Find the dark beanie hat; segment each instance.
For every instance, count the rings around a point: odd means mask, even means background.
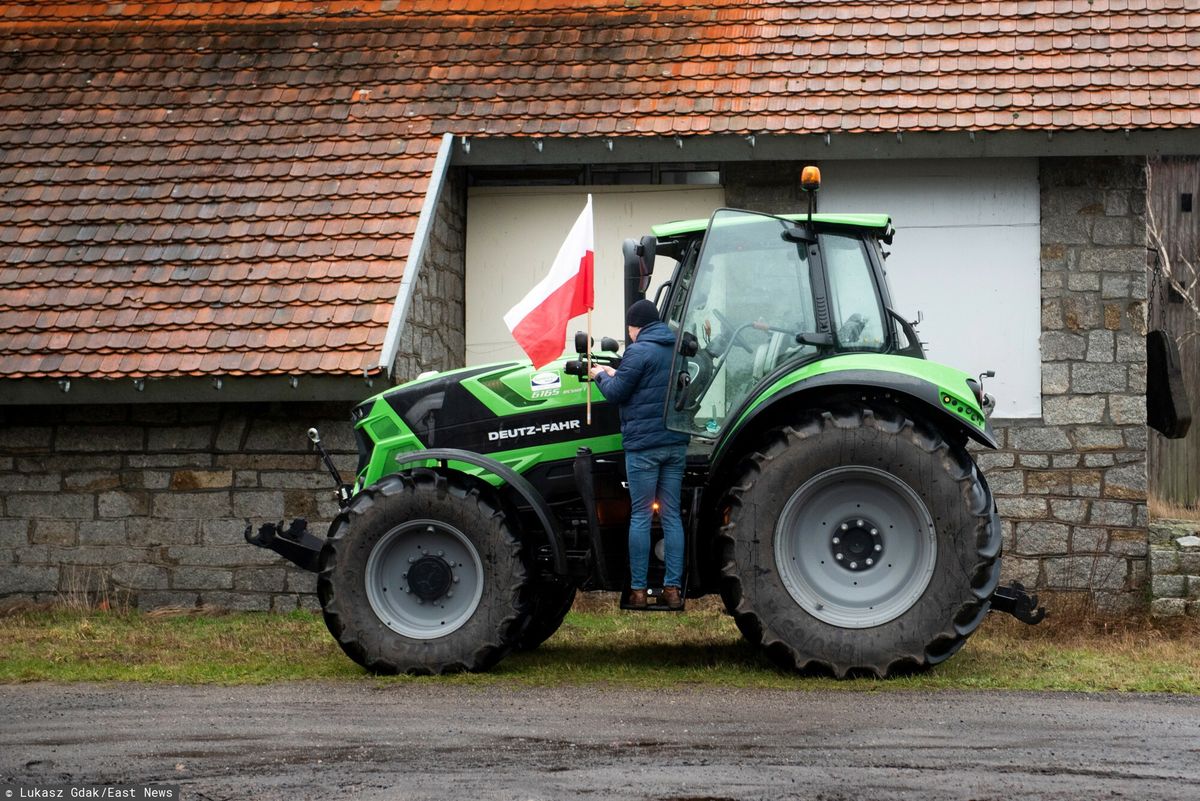
[[[659,321],[659,317],[657,309],[651,300],[643,299],[635,302],[628,308],[626,316],[626,324],[631,327],[642,328],[653,322]]]

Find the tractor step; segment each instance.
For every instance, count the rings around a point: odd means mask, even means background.
[[[307,521],[303,518],[297,518],[285,529],[283,522],[263,524],[255,534],[251,522],[247,519],[244,534],[245,540],[250,544],[274,551],[303,569],[312,572],[319,571],[319,557],[325,540],[314,535],[307,529]]]
[[[647,588],[647,607],[635,607],[628,605],[631,592],[628,588],[621,593],[620,609],[628,611],[643,612],[681,612],[686,610],[686,594],[682,595],[684,604],[677,609],[668,608],[662,598],[662,588]]]

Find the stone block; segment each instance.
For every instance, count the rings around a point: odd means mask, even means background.
[[[194,592],[150,590],[138,591],[136,598],[136,607],[143,611],[168,607],[189,609],[198,606],[199,596]]]
[[[234,479],[233,486],[239,488],[256,488],[260,486],[259,475],[258,471],[244,470],[238,470],[234,472]]]
[[[220,518],[201,521],[200,532],[200,544],[219,546],[245,544],[244,536],[245,520],[238,518]],[[251,521],[255,531],[261,523],[278,521],[262,520],[260,521]]]
[[[126,522],[122,520],[99,520],[95,521],[84,521],[79,524],[78,533],[78,542],[82,545],[124,545],[126,541]]]
[[[243,542],[239,545],[219,546],[172,546],[167,548],[167,560],[176,564],[231,568],[245,566],[277,566],[282,559],[279,555],[267,549],[252,547]]]
[[[167,589],[169,585],[169,570],[165,567],[143,563],[133,564],[126,563],[116,565],[111,571],[110,575],[112,580],[117,586],[132,589]]]
[[[62,474],[55,473],[13,473],[3,476],[3,485],[5,493],[24,492],[50,492],[60,490],[63,486]]]
[[[1142,363],[1147,359],[1146,340],[1145,335],[1134,333],[1121,332],[1114,335],[1115,353],[1115,361],[1129,363]]]
[[[1001,583],[1006,584],[1015,580],[1030,588],[1037,587],[1039,582],[1040,560],[1035,558],[1028,559],[1006,555],[1002,561]]]
[[[1180,572],[1180,555],[1173,549],[1157,547],[1151,547],[1149,553],[1150,570],[1152,575],[1173,575]]]
[[[1043,421],[1049,425],[1095,424],[1103,422],[1106,406],[1106,398],[1099,396],[1087,396],[1067,395],[1043,398]]]
[[[233,471],[228,469],[206,470],[189,469],[191,470],[177,470],[171,474],[169,487],[172,491],[214,489],[227,488],[233,486]]]
[[[1092,295],[1080,294],[1064,298],[1062,302],[1063,312],[1063,321],[1065,328],[1073,331],[1086,332],[1095,328],[1099,328],[1102,320],[1102,309],[1100,304]]]
[[[1147,495],[1147,471],[1144,462],[1107,469],[1104,473],[1104,481],[1103,496],[1110,498],[1116,498],[1136,500],[1145,499]]]
[[[1106,529],[1098,528],[1077,527],[1072,531],[1070,551],[1074,554],[1089,553],[1105,553],[1108,540],[1108,533]]]
[[[1072,449],[1071,443],[1064,430],[1056,427],[1048,427],[1030,426],[1013,428],[1010,434],[1012,448],[1019,451],[1067,451]]]
[[[121,477],[119,473],[108,471],[84,471],[86,472],[69,473],[63,479],[62,486],[66,491],[85,493],[91,493],[118,488],[121,484]]]
[[[1070,381],[1069,364],[1060,362],[1056,363],[1042,363],[1042,395],[1066,394],[1070,389]]]
[[[1078,334],[1062,331],[1048,331],[1041,334],[1040,342],[1043,362],[1082,360],[1086,354],[1086,339]]]
[[[134,469],[171,469],[198,468],[210,467],[213,463],[213,456],[209,453],[196,453],[179,452],[164,454],[155,453],[149,454],[133,454],[126,457],[128,467]]]
[[[54,566],[36,566],[24,565],[0,565],[0,596],[15,593],[53,592],[58,589],[59,577],[59,568]]]
[[[59,427],[54,448],[60,453],[69,452],[136,453],[144,451],[145,432],[143,428],[136,426],[113,425],[109,426],[87,425],[64,425]]]
[[[259,567],[255,568],[238,568],[234,574],[234,585],[236,589],[258,592],[279,592],[285,590],[285,569],[281,567]]]
[[[233,501],[233,516],[255,520],[272,521],[279,520],[284,514],[284,493],[277,491],[263,491],[239,490],[232,493]]]
[[[1100,291],[1100,275],[1097,273],[1069,272],[1067,276],[1067,288],[1074,292]]]
[[[50,493],[8,494],[5,500],[6,512],[10,517],[40,519],[46,518],[55,519],[93,519],[95,515],[95,496],[87,494]]]
[[[1187,580],[1186,597],[1190,600],[1200,599],[1200,576],[1194,575],[1189,575],[1185,577]]]
[[[1104,203],[1104,211],[1106,216],[1115,217],[1122,217],[1127,216],[1131,213],[1130,208],[1128,191],[1122,190],[1111,190],[1105,192]]]
[[[1043,331],[1063,329],[1063,309],[1061,299],[1045,297],[1043,292],[1043,297],[1041,305],[1041,327]],[[1050,274],[1043,277],[1047,277],[1054,274]]]
[[[1105,363],[1114,361],[1115,345],[1113,332],[1108,330],[1092,330],[1087,333],[1087,340],[1086,361],[1090,363]]]
[[[1177,556],[1177,572],[1187,574],[1200,574],[1200,553],[1192,552],[1174,552]]]
[[[1031,470],[1026,473],[1025,484],[1027,492],[1032,495],[1058,495],[1069,494],[1071,483],[1071,472],[1063,470]]]
[[[1144,426],[1127,426],[1122,429],[1126,448],[1139,453],[1140,458],[1144,458],[1140,453],[1146,449],[1147,445],[1147,428]]]
[[[32,529],[29,534],[29,543],[35,545],[75,545],[78,541],[77,537],[79,522],[70,520],[42,519],[31,521],[22,521]]]
[[[231,509],[230,493],[226,491],[210,491],[206,492],[170,492],[153,495],[152,503],[153,517],[172,519],[202,519],[218,517],[229,517]]]
[[[266,454],[233,453],[216,455],[215,464],[221,467],[229,467],[235,469],[262,471],[269,470],[316,470],[319,464],[316,457],[309,454]]]
[[[271,596],[267,593],[255,593],[231,591],[208,591],[201,593],[201,600],[205,605],[237,611],[269,611],[271,607]]]
[[[1052,589],[1119,590],[1125,586],[1127,574],[1127,563],[1125,559],[1103,555],[1095,556],[1079,556],[1051,557],[1043,560],[1043,571],[1045,586]]]
[[[995,499],[1000,514],[1006,518],[1019,519],[1032,519],[1045,518],[1047,511],[1047,501],[1042,498],[1033,498],[1026,496],[1019,497],[999,497]]]
[[[217,451],[235,452],[243,450],[243,440],[249,421],[243,416],[226,415],[220,422],[214,444]]]
[[[1115,394],[1109,396],[1109,415],[1113,423],[1119,425],[1142,425],[1146,424],[1147,412],[1146,399],[1144,395],[1125,395]]]
[[[4,426],[4,450],[9,453],[25,451],[48,451],[52,446],[53,428],[48,426]]]
[[[286,576],[286,591],[291,592],[305,594],[315,594],[317,585],[317,577],[315,573],[292,568],[288,568]]]
[[[986,479],[993,493],[1000,495],[1020,495],[1025,493],[1024,478],[1024,472],[1019,470],[997,470],[986,473]]]
[[[171,572],[171,585],[174,589],[195,590],[222,589],[233,589],[233,570],[190,566],[177,566]]]
[[[1021,454],[1020,459],[1020,465],[1025,468],[1042,469],[1052,466],[1050,456],[1043,454]]]
[[[258,419],[251,422],[249,431],[245,438],[244,451],[262,451],[284,453],[308,452],[310,445],[306,435],[309,424],[302,421],[286,421]]]
[[[1190,617],[1200,617],[1200,601],[1188,601],[1186,605],[1186,610],[1185,614]]]
[[[1066,554],[1069,550],[1070,530],[1068,526],[1056,523],[1036,522],[1016,522],[1014,553],[1030,556],[1040,556],[1052,554]]]
[[[1052,517],[1057,520],[1075,523],[1081,522],[1086,519],[1089,502],[1085,500],[1071,499],[1049,499],[1050,507]]]
[[[1146,559],[1149,549],[1145,534],[1136,530],[1117,529],[1113,531],[1109,541],[1108,552],[1117,555],[1141,559]]]
[[[65,473],[79,471],[118,471],[122,464],[122,456],[118,455],[54,454],[40,454],[36,456],[20,457],[14,460],[14,469],[21,473]]]
[[[11,543],[14,542],[24,542],[26,537],[29,535],[33,527],[33,521],[22,519],[12,519],[0,518],[0,541]]]
[[[101,493],[97,498],[97,504],[100,517],[109,518],[121,518],[137,516],[145,516],[149,511],[149,497],[147,493],[141,492],[126,492],[114,491]]]
[[[1093,524],[1127,527],[1132,526],[1134,522],[1133,506],[1131,504],[1113,501],[1093,501],[1088,521]]]
[[[1080,252],[1077,265],[1079,269],[1084,271],[1129,273],[1144,269],[1145,248],[1109,247],[1084,249]]]
[[[1187,587],[1187,576],[1173,575],[1151,575],[1151,592],[1154,598],[1184,598]]]
[[[1125,442],[1122,430],[1117,428],[1096,425],[1090,426],[1081,426],[1074,431],[1072,436],[1076,449],[1080,451],[1107,450],[1119,449],[1124,447]]]
[[[1181,598],[1154,598],[1151,602],[1151,616],[1157,618],[1164,618],[1179,617],[1184,615],[1187,608],[1187,601]]]
[[[1123,364],[1110,364],[1079,363],[1071,365],[1071,390],[1076,393],[1087,394],[1123,392],[1128,388],[1128,368]],[[1089,422],[1087,419],[1078,422]],[[1111,353],[1108,360],[1111,361]]]
[[[212,426],[172,426],[164,428],[150,428],[147,432],[147,450],[151,452],[190,451],[199,451],[208,452],[212,451],[213,431]]]
[[[1121,617],[1136,614],[1145,608],[1145,598],[1137,592],[1126,592],[1095,592],[1092,596],[1092,605],[1096,612],[1102,615],[1110,617]]]
[[[1041,237],[1043,242],[1070,245],[1085,245],[1090,243],[1090,220],[1077,214],[1067,213],[1065,214],[1055,214],[1043,217],[1041,223]]]
[[[1051,467],[1058,469],[1065,469],[1079,467],[1081,460],[1081,456],[1074,454],[1054,454],[1051,458]]]
[[[303,471],[264,471],[259,474],[259,482],[263,488],[274,489],[296,489],[330,491],[332,487],[332,480],[328,472],[316,469],[314,464],[314,469]]]
[[[1103,308],[1104,328],[1110,331],[1116,331],[1121,328],[1122,310],[1120,305],[1115,303],[1106,303]]]

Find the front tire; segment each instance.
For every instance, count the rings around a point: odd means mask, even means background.
[[[430,470],[415,470],[410,473],[390,475],[356,495],[335,520],[322,556],[318,593],[327,626],[344,651],[359,664],[376,673],[439,673],[486,670],[513,648],[526,612],[527,575],[519,542],[499,509],[491,505],[478,491]]]
[[[840,676],[863,673],[884,677],[896,671],[928,668],[955,653],[986,615],[999,575],[1000,527],[985,483],[965,449],[947,443],[939,432],[891,408],[843,408],[802,414],[794,424],[771,432],[765,447],[746,458],[729,496],[729,517],[720,534],[724,601],[746,639],[764,646],[772,659],[791,669],[819,668]]]

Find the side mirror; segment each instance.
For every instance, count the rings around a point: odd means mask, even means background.
[[[699,345],[697,337],[691,332],[684,331],[681,337],[679,349],[680,354],[686,357],[693,357],[698,353]]]
[[[625,284],[625,309],[644,296],[652,278],[657,242],[656,238],[648,235],[637,241],[627,238],[622,244]]]
[[[583,354],[587,353],[590,347],[591,343],[587,334],[585,331],[577,331],[574,336],[574,346],[576,353]]]
[[[617,353],[619,350],[619,343],[614,339],[610,337],[602,337],[600,347],[601,351],[606,352]]]
[[[563,369],[565,374],[579,377],[583,377],[586,373],[586,368],[584,362],[581,360],[569,360],[564,363]]]

